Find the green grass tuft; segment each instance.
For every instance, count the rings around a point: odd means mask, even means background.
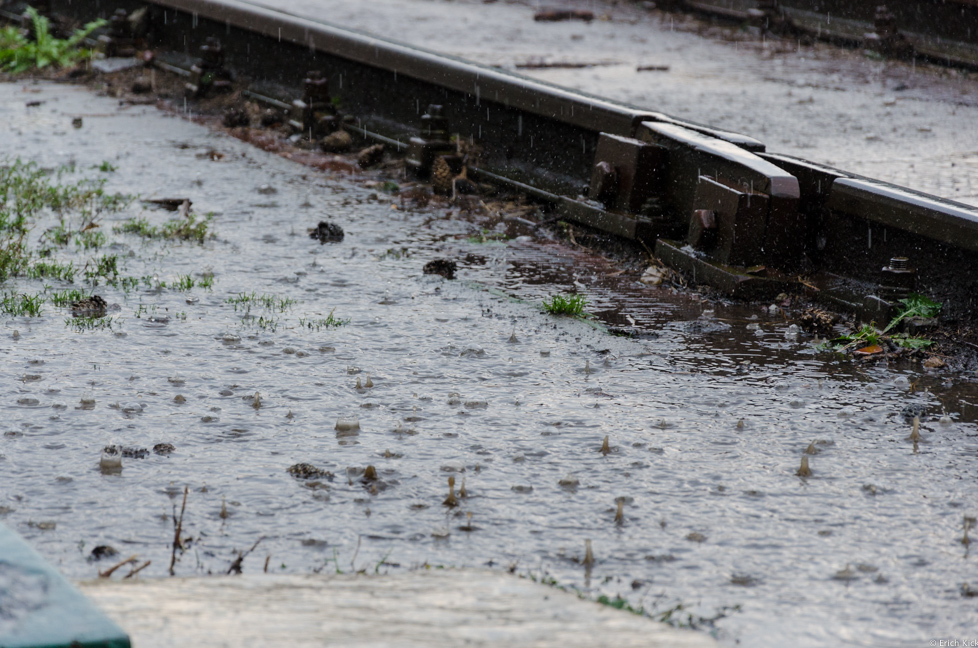
[[[85,250],[95,249],[96,250],[106,245],[106,238],[104,232],[92,229],[74,234],[74,242],[76,246]]]
[[[334,316],[335,309],[325,318],[313,319],[301,318],[299,320],[300,327],[306,328],[313,330],[319,331],[323,329],[335,328],[349,324],[351,319],[341,319]]]
[[[71,283],[74,281],[75,269],[72,262],[62,263],[55,261],[38,261],[27,267],[21,274],[33,279],[46,278],[52,278]]]
[[[83,300],[89,298],[90,294],[84,292],[76,289],[67,289],[52,293],[49,298],[52,304],[58,307],[68,307],[71,303]]]
[[[91,317],[76,317],[66,318],[65,323],[68,328],[72,328],[79,332],[102,330],[112,330],[112,318],[107,316],[99,317],[93,316]]]
[[[278,297],[274,295],[266,294],[260,294],[253,292],[249,294],[243,293],[236,296],[227,298],[225,302],[233,305],[236,312],[239,306],[249,309],[253,306],[260,307],[270,310],[276,310],[279,312],[284,312],[296,304],[296,300],[289,298]]]
[[[4,159],[0,163],[0,284],[12,277],[53,278],[70,282],[74,280],[75,266],[49,259],[57,249],[66,246],[76,235],[79,246],[87,249],[105,244],[104,235],[91,231],[91,226],[102,212],[122,210],[133,199],[129,195],[104,193],[104,180],[83,179],[73,182],[61,183],[62,175],[74,172],[74,167],[66,166],[51,170],[40,168],[36,163]],[[59,223],[45,231],[39,239],[40,246],[33,250],[28,243],[28,233],[36,224],[37,218],[46,212],[52,212],[59,217]],[[69,214],[77,214],[79,235],[74,233],[68,221]]]
[[[0,300],[0,312],[14,316],[40,317],[43,300],[43,294],[30,295],[9,293],[11,294],[3,294]]]
[[[548,301],[544,299],[543,304],[544,310],[551,315],[560,315],[574,317],[581,317],[585,314],[584,307],[589,303],[585,295],[575,295],[567,296],[555,295]]]
[[[103,256],[91,258],[86,264],[84,272],[86,280],[90,282],[92,286],[98,286],[100,278],[104,278],[108,284],[114,284],[118,278],[118,255],[101,255]]]
[[[57,39],[51,35],[49,21],[32,7],[28,7],[27,11],[33,24],[34,39],[30,40],[15,27],[5,27],[0,30],[0,66],[13,73],[19,73],[34,69],[41,69],[51,65],[62,67],[68,67],[90,56],[90,52],[80,47],[86,37],[93,31],[107,24],[105,20],[98,20],[88,23],[67,39]]]
[[[187,241],[202,244],[209,238],[213,238],[213,234],[209,230],[212,217],[210,213],[201,217],[191,211],[186,218],[170,220],[158,227],[153,225],[145,218],[133,218],[113,227],[113,232],[121,234],[133,234],[150,240],[170,240]]]
[[[484,229],[480,233],[467,237],[466,241],[474,244],[503,243],[508,240],[506,233],[494,232]]]

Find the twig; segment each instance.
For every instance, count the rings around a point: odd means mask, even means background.
[[[174,574],[174,568],[176,557],[176,551],[179,546],[181,553],[184,549],[180,537],[182,533],[182,525],[189,488],[185,485],[184,495],[179,518],[175,520],[176,524],[174,539],[172,547],[171,560],[169,568],[169,572],[172,577]]]
[[[113,566],[105,571],[99,571],[99,578],[109,578],[117,570],[121,567],[127,564],[133,563],[138,561],[138,556],[134,554]]]
[[[657,260],[651,249],[647,245],[641,238],[637,239],[641,245],[645,250],[649,256],[652,262],[657,262]]]
[[[258,545],[264,538],[263,536],[257,539],[250,549],[245,552],[240,552],[237,558],[232,563],[227,572],[227,574],[242,574],[242,565],[244,560]],[[266,561],[266,567],[267,565],[267,559]]]
[[[268,554],[265,559],[263,572],[268,574],[268,569],[270,558],[270,554]]]
[[[526,62],[514,64],[516,69],[579,69],[603,66],[611,66],[617,64],[612,62],[539,62],[530,61]]]
[[[123,577],[123,579],[128,579],[137,574],[151,564],[151,560],[147,560],[144,564],[138,567],[133,568],[130,572]]]
[[[353,556],[351,559],[351,571],[356,571],[355,564],[355,560],[358,554],[360,547],[362,536],[358,535],[358,540],[356,548]]]

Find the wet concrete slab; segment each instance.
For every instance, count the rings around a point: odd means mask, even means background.
[[[637,615],[579,598],[574,594],[508,574],[484,570],[438,569],[390,575],[300,575],[157,579],[132,582],[91,581],[79,584],[82,591],[127,630],[136,648],[181,646],[185,648],[338,646],[347,647],[436,648],[508,646],[518,648],[707,648],[717,644],[705,634],[678,630]]]
[[[793,155],[965,203],[978,205],[978,145],[971,135],[978,112],[978,76],[968,72],[883,59],[860,50],[844,50],[824,44],[802,45],[797,41],[765,38],[750,30],[710,25],[685,15],[650,11],[635,3],[568,0],[560,5],[594,12],[594,21],[534,22],[535,2],[484,3],[479,0],[377,0],[368,9],[339,0],[268,0],[262,4],[486,64],[512,69],[535,78],[761,139],[771,152]]]

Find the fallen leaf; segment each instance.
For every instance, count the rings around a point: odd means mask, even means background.
[[[870,345],[854,351],[854,355],[866,356],[878,354],[883,352],[883,348],[878,345]]]

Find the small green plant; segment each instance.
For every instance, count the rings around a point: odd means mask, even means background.
[[[49,229],[43,234],[42,239],[59,246],[64,246],[68,244],[71,238],[71,233],[66,227],[64,223],[59,223],[59,224]]]
[[[116,284],[126,295],[139,285],[140,279],[136,277],[126,276],[119,279]]]
[[[58,248],[67,245],[75,235],[69,223],[69,214],[76,211],[79,215],[78,232],[86,232],[102,211],[116,211],[126,206],[132,197],[116,194],[106,194],[103,188],[105,180],[82,179],[75,182],[61,182],[62,177],[75,169],[69,165],[53,169],[42,169],[36,163],[2,159],[0,163],[0,284],[11,277],[52,278],[70,282],[74,280],[75,269],[71,263],[62,263],[52,259]],[[39,246],[33,250],[29,244],[28,233],[37,224],[35,219],[48,209],[60,218],[58,224],[44,232],[38,239]],[[80,246],[99,245],[99,239],[95,233],[81,240]]]
[[[271,317],[267,318],[263,316],[260,316],[256,323],[257,326],[262,329],[267,331],[274,332],[277,330],[278,325],[278,321],[274,318]]]
[[[108,173],[115,172],[118,168],[107,161],[103,161],[102,163],[95,168],[104,173]]]
[[[170,286],[173,288],[180,291],[190,291],[194,287],[195,283],[191,275],[179,275],[176,281]]]
[[[58,307],[66,307],[74,302],[81,301],[90,297],[91,296],[82,291],[75,289],[67,289],[52,293],[49,298],[52,304]]]
[[[66,326],[80,332],[112,329],[112,318],[104,316],[102,317],[93,316],[91,317],[74,317],[65,319]]]
[[[636,615],[648,617],[677,628],[692,629],[701,629],[714,627],[717,621],[726,617],[732,613],[741,611],[741,605],[725,606],[717,609],[712,616],[707,617],[687,611],[687,605],[682,602],[675,603],[664,609],[659,606],[661,595],[652,602],[652,606],[648,609],[643,606],[635,607],[624,598],[619,595],[612,597],[605,595],[600,595],[595,598],[571,585],[562,584],[550,575],[543,573],[538,577],[530,571],[519,576],[577,595],[580,599],[588,600],[620,610],[626,611]]]
[[[326,318],[313,319],[301,318],[299,320],[300,327],[318,331],[324,329],[334,328],[346,325],[350,323],[351,319],[342,319],[334,317],[334,308]]]
[[[233,305],[236,312],[240,306],[249,310],[252,305],[264,308],[268,310],[276,310],[283,313],[297,303],[295,299],[278,297],[274,295],[264,294],[258,294],[254,292],[249,294],[243,293],[236,296],[227,298],[225,302]]]
[[[551,315],[561,315],[573,317],[582,317],[584,314],[584,307],[589,303],[585,295],[572,295],[567,297],[559,295],[555,295],[548,301],[544,299],[543,304],[544,310]]]
[[[882,342],[889,341],[902,348],[913,350],[923,349],[932,345],[933,341],[925,338],[903,334],[888,334],[894,328],[907,319],[917,317],[928,319],[937,317],[943,305],[919,294],[912,294],[900,300],[901,308],[897,315],[880,331],[874,323],[866,324],[853,333],[843,335],[823,344],[819,348],[823,350],[833,350],[839,352],[845,352],[868,346],[880,345]]]
[[[490,230],[483,229],[480,233],[466,238],[467,242],[475,244],[498,243],[504,242],[507,240],[507,236],[503,233],[488,231]]]
[[[878,345],[883,338],[883,333],[876,328],[875,323],[864,324],[860,329],[852,333],[845,334],[832,341],[842,343],[845,347],[863,346]]]
[[[934,318],[938,316],[943,304],[934,301],[922,295],[916,294],[910,294],[907,298],[899,300],[902,306],[898,314],[887,326],[882,333],[886,333],[895,327],[903,321],[910,318],[918,317],[926,319]]]
[[[0,303],[0,312],[15,316],[41,317],[41,306],[43,302],[43,295],[39,294],[35,295],[19,294],[4,294]]]
[[[209,213],[202,217],[190,211],[185,218],[170,220],[158,227],[153,225],[145,218],[133,218],[113,227],[113,232],[121,234],[134,234],[147,239],[187,241],[202,244],[214,235],[209,232],[209,228],[213,215]]]
[[[630,612],[634,614],[642,615],[645,611],[641,608],[634,608],[627,600],[619,596],[612,599],[605,595],[600,595],[595,601],[599,603],[613,608]]]
[[[920,337],[899,334],[890,337],[891,340],[900,347],[915,350],[927,348],[935,343],[932,340]]]
[[[86,278],[93,286],[97,286],[100,278],[104,278],[108,284],[114,283],[118,277],[118,255],[101,255],[103,256],[93,258],[86,264],[84,272]]]
[[[400,189],[399,185],[393,181],[389,180],[382,183],[379,188],[382,191],[388,193],[397,193]]]
[[[113,232],[119,234],[134,234],[146,238],[161,238],[159,235],[159,229],[153,226],[144,218],[137,218],[133,217],[118,225],[113,226]]]
[[[378,261],[388,259],[392,259],[399,260],[403,258],[407,258],[411,256],[410,249],[403,247],[399,249],[391,248],[380,254],[377,258]]]
[[[178,276],[176,281],[171,283],[169,287],[176,290],[183,291],[188,291],[192,289],[196,286],[204,289],[211,290],[213,286],[213,275],[208,273],[199,279],[194,279],[190,274]],[[165,283],[160,285],[165,287]]]
[[[707,617],[687,611],[685,603],[679,602],[664,610],[655,609],[643,612],[648,616],[660,622],[678,628],[695,630],[714,627],[717,621],[727,617],[732,613],[741,611],[741,605],[725,606],[717,609],[713,616]]]
[[[107,24],[105,20],[98,20],[87,24],[67,39],[57,39],[50,34],[49,21],[32,7],[28,7],[27,11],[33,24],[34,40],[30,42],[16,27],[6,27],[0,30],[0,65],[10,72],[19,73],[34,69],[41,69],[53,64],[59,67],[68,67],[89,56],[91,52],[80,47],[84,39],[95,30]]]
[[[91,229],[86,231],[80,232],[75,234],[74,239],[75,245],[85,250],[96,249],[103,247],[106,243],[106,238],[104,233],[95,229]]]
[[[28,277],[33,279],[46,278],[52,278],[71,283],[74,281],[75,269],[72,262],[62,263],[55,261],[38,261],[27,267],[22,273]]]

